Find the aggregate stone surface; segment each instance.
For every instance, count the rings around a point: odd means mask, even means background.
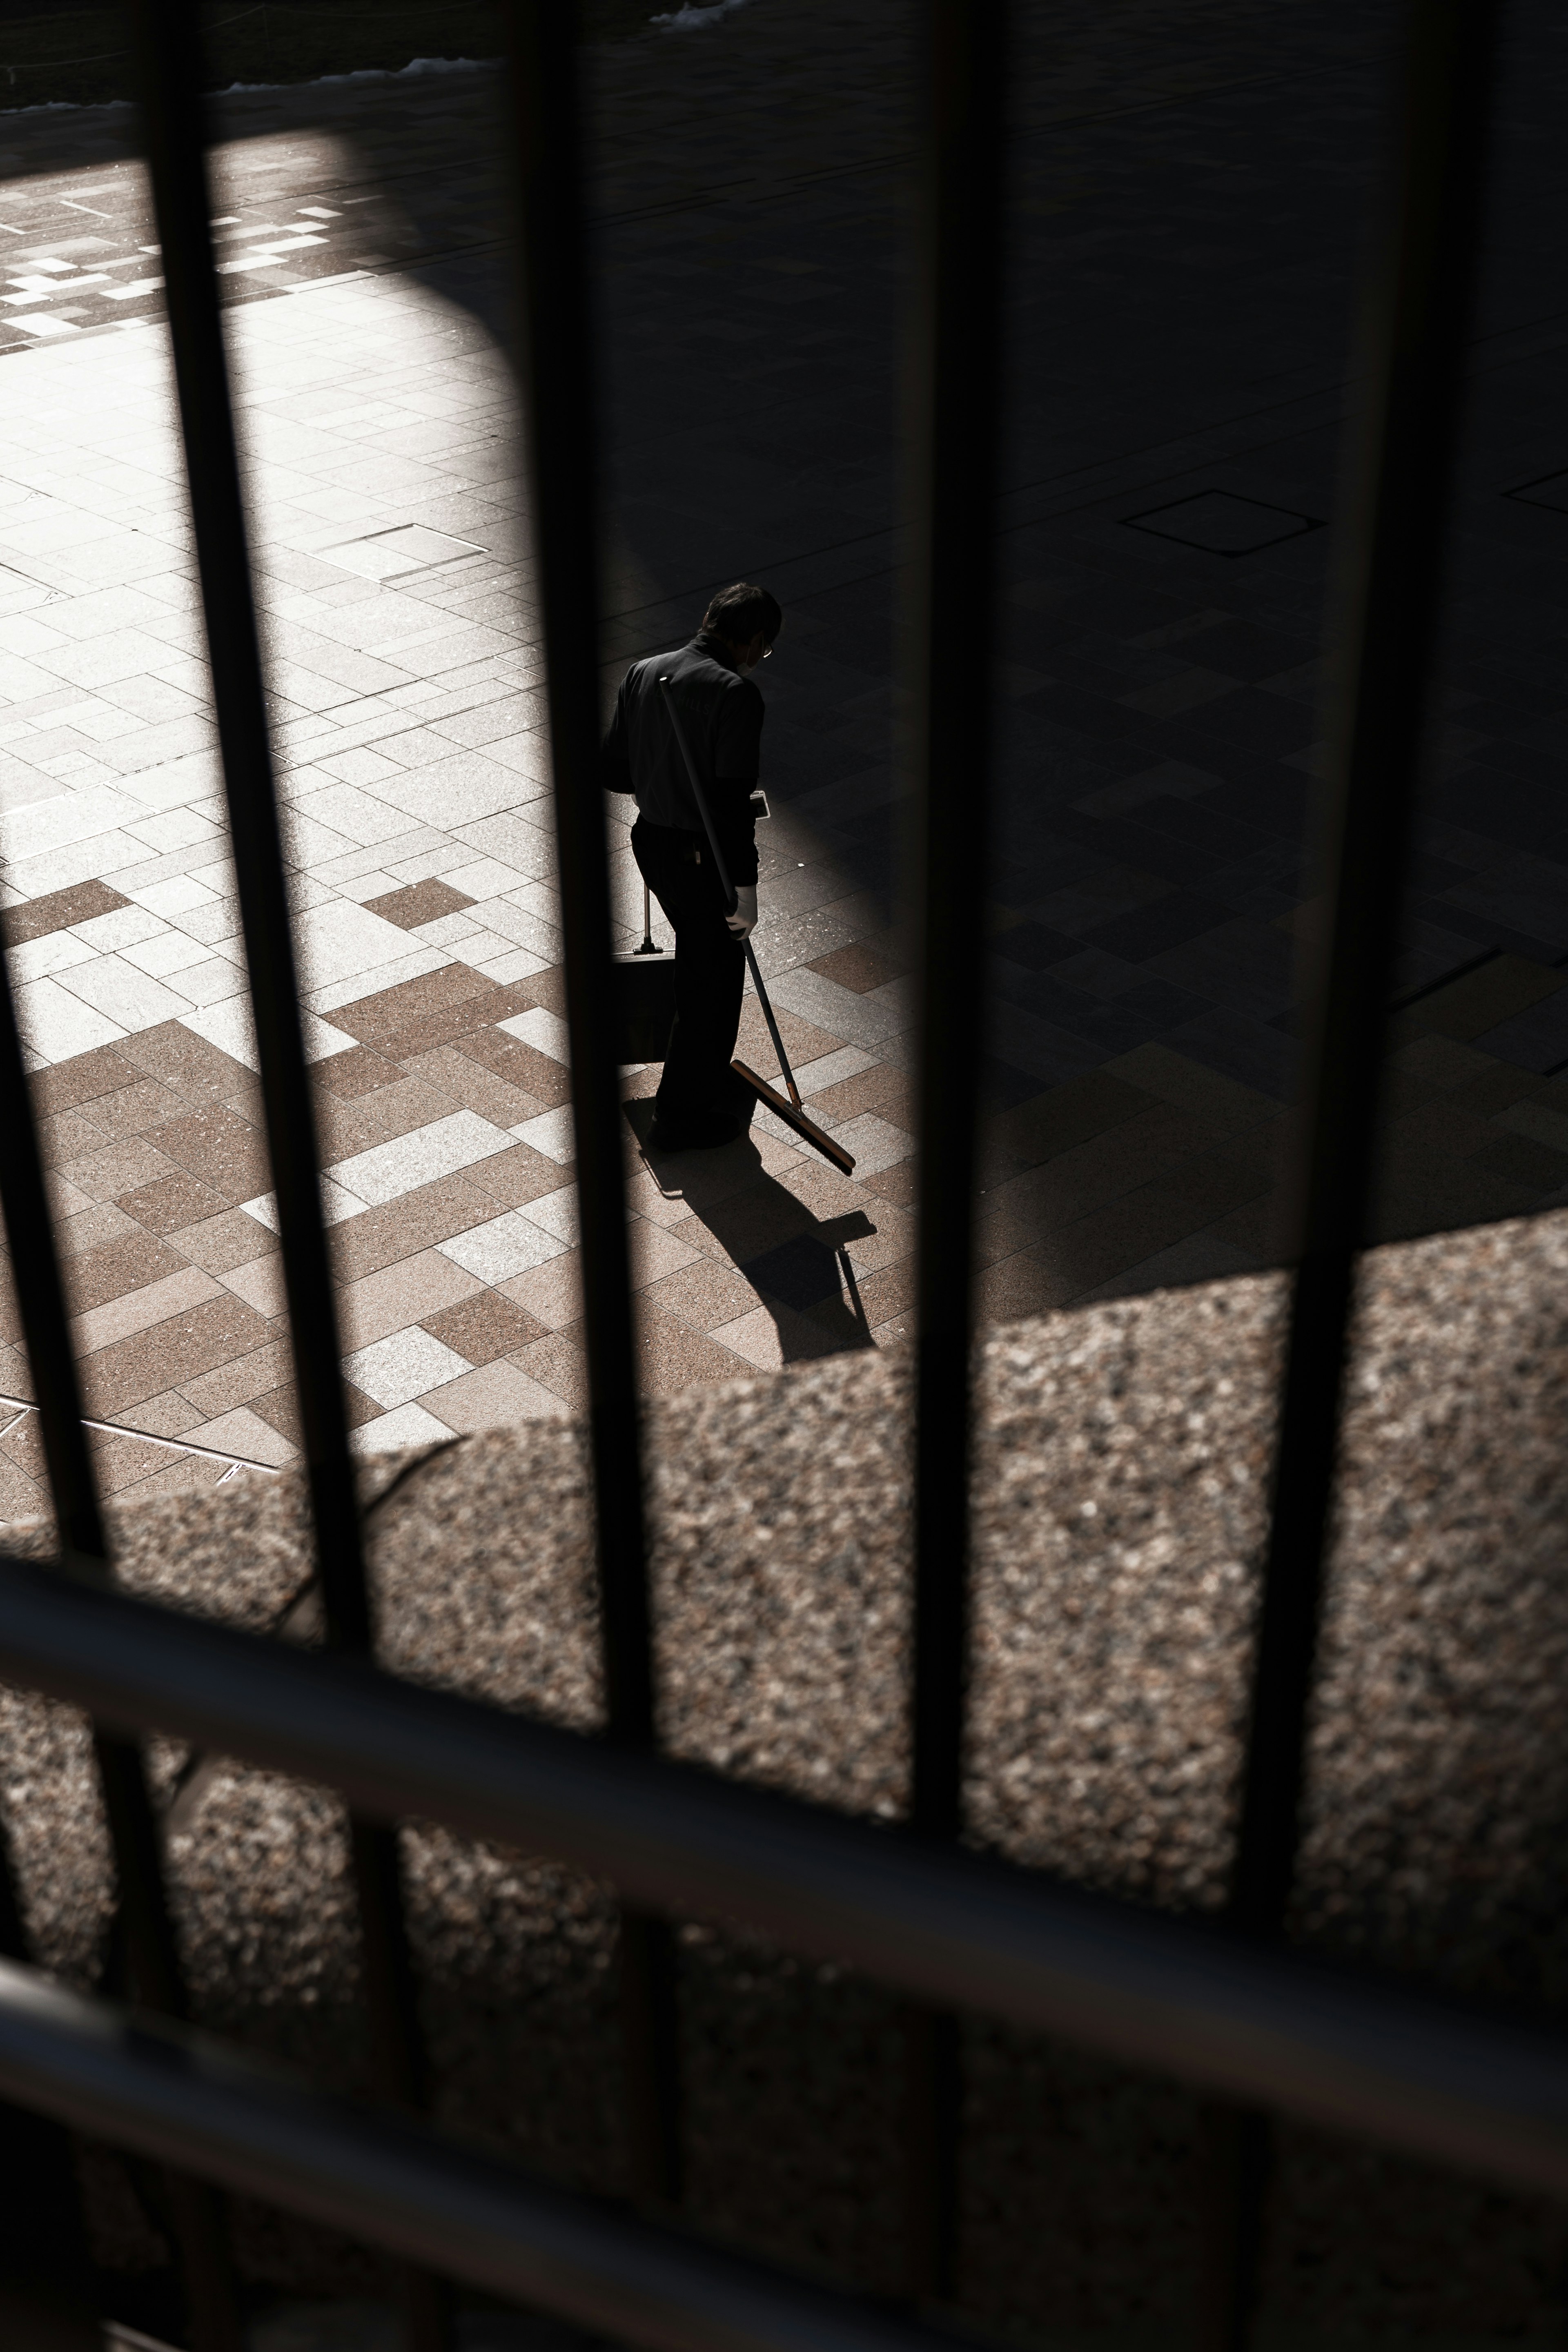
[[[1568,1214],[1384,1248],[1365,1261],[1293,1934],[1319,1947],[1533,2008],[1562,2000],[1565,1950],[1559,1861],[1568,1776],[1559,1696],[1568,1653],[1562,1444]],[[995,1330],[984,1341],[974,1495],[974,1665],[968,1797],[972,1835],[1023,1861],[1146,1903],[1212,1909],[1224,1894],[1286,1297],[1283,1277],[1262,1276],[1103,1304]],[[884,1818],[904,1801],[909,1360],[887,1349],[658,1401],[649,1411],[650,1496],[666,1744],[719,1769]],[[973,2020],[968,2036],[962,2300],[972,2317],[1055,2344],[1187,2341],[1197,2272],[1196,2102],[1181,2084]],[[879,2288],[898,2283],[901,2065],[897,2004],[874,1987],[708,1921],[680,1930],[690,2208],[722,2235]],[[607,1892],[545,1862],[416,1826],[405,1833],[412,1919],[443,2116],[571,2181],[613,2188],[620,2175],[613,1919]],[[577,1426],[552,1422],[367,1465],[365,1495],[388,1665],[583,1729],[598,1716],[585,1444]],[[1562,2340],[1564,2217],[1531,2200],[1293,2126],[1280,2132],[1263,2340],[1469,2345]],[[339,1811],[322,1793],[222,1763],[184,1778],[171,1815],[170,1860],[199,2014],[336,2084],[360,2079],[356,1947]],[[79,1727],[68,1710],[9,1695],[0,1714],[7,1807],[39,1960],[84,1985],[104,1969],[108,1867]],[[121,1574],[138,1591],[252,1625],[280,1622],[307,1577],[300,1492],[291,1477],[128,1508],[117,1523]],[[297,2293],[364,2292],[372,2265],[278,2217],[245,2211],[240,2240],[253,2274]],[[126,2263],[156,2252],[132,2183],[103,2158],[94,2161],[100,2230]],[[184,1759],[160,1748],[156,1777],[171,1785]]]

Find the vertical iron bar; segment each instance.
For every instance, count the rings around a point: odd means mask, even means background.
[[[513,110],[521,201],[520,371],[546,674],[563,938],[608,1736],[631,1748],[651,1748],[657,1733],[612,969],[613,937],[600,751],[598,489],[595,459],[595,404],[584,209],[577,8],[570,0],[512,0]],[[678,2086],[673,1953],[664,1921],[623,1915],[621,1954],[628,2145],[634,2185],[641,2196],[672,2203],[679,2195]]]
[[[1303,1198],[1229,1915],[1243,1932],[1272,1937],[1284,1927],[1298,1853],[1314,1665],[1358,1255],[1369,1240],[1380,1101],[1404,879],[1439,619],[1443,562],[1462,405],[1466,343],[1474,297],[1489,118],[1500,17],[1499,0],[1408,0],[1391,221],[1367,321],[1369,390],[1348,511],[1344,671],[1334,724],[1329,834],[1327,919],[1310,992]],[[1246,2352],[1258,2298],[1270,2137],[1266,2118],[1218,2108],[1205,2118],[1220,2243],[1205,2335],[1216,2352]]]
[[[74,1564],[109,1573],[108,1547],[69,1333],[67,1304],[47,1202],[40,1150],[5,950],[0,944],[0,1196],[62,1555]],[[105,1734],[94,1726],[93,1742],[115,1864],[118,1898],[138,2000],[178,2019],[188,2014],[181,1965],[164,1885],[161,1841],[141,1749],[136,1741]],[[183,2174],[165,2174],[196,2352],[239,2352],[240,2328],[221,2204],[210,2189]]]
[[[914,640],[917,779],[921,797],[923,922],[915,1443],[915,1561],[911,1826],[925,1836],[952,1840],[961,1830],[967,1613],[968,1486],[971,1427],[972,1235],[985,973],[984,912],[987,871],[1000,352],[1006,10],[1003,0],[928,0],[925,23],[927,127],[915,393],[919,566]],[[956,2255],[956,2154],[961,2091],[956,2020],[927,2014],[910,2020],[910,2277],[917,2295],[951,2296]]]
[[[1333,787],[1326,963],[1312,1006],[1304,1213],[1287,1359],[1232,1913],[1247,1929],[1273,1933],[1284,1919],[1295,1862],[1321,1569],[1331,1514],[1341,1396],[1358,1253],[1367,1243],[1383,1066],[1406,854],[1439,611],[1441,577],[1475,274],[1485,141],[1498,15],[1497,0],[1411,0],[1394,226],[1372,320],[1372,380],[1351,532],[1350,614]]]
[[[132,0],[145,142],[161,244],[171,341],[258,1060],[265,1127],[278,1207],[285,1287],[328,1642],[350,1654],[371,1654],[374,1628],[341,1374],[341,1349],[329,1247],[320,1204],[320,1162],[270,750],[235,432],[209,222],[199,27],[193,0]],[[409,1960],[395,1829],[353,1822],[351,1850],[363,1933],[366,2002],[378,2082],[388,2098],[417,2104],[423,2086],[423,2058],[414,1973]],[[410,2273],[405,2279],[408,2334],[419,2352],[440,2352],[449,2336],[443,2295],[434,2280]]]

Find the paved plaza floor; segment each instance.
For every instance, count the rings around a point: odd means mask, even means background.
[[[1393,20],[1382,7],[1130,5],[1108,14],[1026,12],[1016,147],[1000,667],[1003,748],[992,896],[981,1306],[989,1319],[1276,1262],[1286,1244],[1278,1175],[1295,1087],[1295,961],[1313,896],[1310,828],[1321,767],[1326,562],[1352,384],[1351,332]],[[584,1397],[549,773],[510,373],[502,121],[493,77],[471,71],[228,99],[214,189],[357,1443],[373,1447],[577,1409]],[[766,579],[789,615],[768,673],[759,950],[810,1108],[857,1155],[847,1181],[759,1118],[745,1143],[679,1160],[643,1151],[651,1071],[627,1075],[627,1171],[643,1375],[655,1391],[908,1336],[914,1202],[910,958],[900,929],[898,446],[913,106],[906,13],[865,0],[754,0],[694,34],[651,31],[592,52],[595,240],[605,382],[606,670],[688,635],[710,588],[742,573]],[[0,892],[68,1263],[79,1351],[109,1485],[125,1494],[283,1465],[296,1435],[277,1254],[150,210],[124,110],[0,121]],[[1408,907],[1381,1225],[1389,1234],[1523,1213],[1568,1192],[1568,836],[1563,804],[1568,590],[1567,327],[1548,276],[1563,166],[1549,136],[1568,50],[1544,9],[1517,16],[1468,444],[1443,695]],[[0,1371],[0,1515],[39,1507],[37,1437],[13,1319]],[[640,929],[640,896],[616,802],[611,841],[622,943]],[[747,1056],[767,1067],[766,1034],[748,999]]]

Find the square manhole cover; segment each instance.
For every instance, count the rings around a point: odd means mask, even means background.
[[[1231,558],[1250,554],[1322,527],[1321,520],[1224,491],[1211,490],[1121,520],[1131,527],[1206,551]]]
[[[321,559],[368,579],[382,580],[446,562],[465,554],[486,551],[478,546],[421,525],[405,525],[370,534],[332,548],[318,551]]]

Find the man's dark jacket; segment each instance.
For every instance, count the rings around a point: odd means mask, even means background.
[[[602,778],[606,790],[634,793],[644,823],[703,837],[702,821],[658,681],[668,675],[731,881],[737,887],[756,883],[758,871],[752,793],[757,784],[764,705],[757,686],[732,667],[719,639],[700,634],[683,648],[635,663],[623,680],[603,750]]]

